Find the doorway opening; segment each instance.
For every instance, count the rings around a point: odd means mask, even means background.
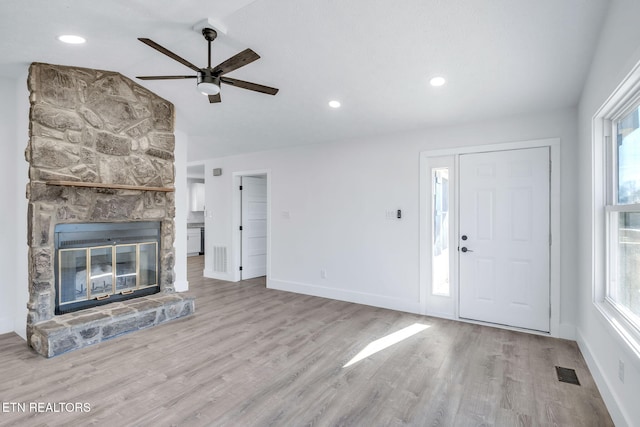
[[[425,152],[421,153],[421,195],[420,296],[424,314],[471,322],[559,335],[559,310],[560,304],[559,271],[560,239],[551,236],[559,236],[559,139],[548,139]]]
[[[261,279],[266,282],[269,266],[269,178],[267,172],[256,171],[235,174],[234,184],[237,189],[237,197],[235,221],[237,248],[237,280]]]
[[[205,168],[203,164],[196,164],[187,166],[187,192],[188,196],[187,229],[187,256],[190,257],[204,255],[206,246],[205,239],[205,225],[206,209],[205,186]]]

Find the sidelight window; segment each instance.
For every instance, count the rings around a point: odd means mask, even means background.
[[[432,275],[432,294],[436,295],[449,296],[450,292],[450,279],[449,274],[450,268],[449,256],[450,258],[449,207],[449,168],[437,168],[432,170],[432,193],[433,197],[432,210]]]

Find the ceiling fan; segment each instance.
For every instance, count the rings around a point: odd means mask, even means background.
[[[271,95],[275,95],[278,91],[278,89],[246,81],[225,77],[226,74],[252,62],[261,57],[251,49],[246,49],[214,67],[211,66],[211,43],[217,38],[217,32],[211,28],[202,28],[202,34],[208,43],[208,62],[206,68],[200,68],[151,40],[147,38],[137,38],[142,42],[197,72],[196,75],[170,76],[137,76],[138,79],[145,80],[197,79],[197,89],[208,97],[210,103],[217,103],[221,102],[220,91],[220,86],[222,83],[241,88]]]

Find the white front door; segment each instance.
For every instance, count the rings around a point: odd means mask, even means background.
[[[241,195],[241,244],[242,262],[241,279],[243,280],[266,275],[267,237],[267,181],[266,177],[241,177],[241,184],[242,188]]]
[[[458,249],[459,259],[459,316],[463,318],[548,332],[550,328],[550,251],[550,151],[548,147],[460,155],[460,187],[459,200],[460,212]]]

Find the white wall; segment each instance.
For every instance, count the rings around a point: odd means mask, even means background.
[[[580,347],[587,361],[616,425],[640,425],[640,405],[638,405],[640,393],[640,357],[632,352],[622,341],[612,327],[605,322],[593,303],[593,251],[602,249],[593,246],[592,184],[591,129],[593,116],[640,58],[640,26],[637,21],[640,14],[640,3],[636,0],[613,0],[601,34],[598,47],[582,97],[579,107],[579,147],[578,153],[579,175],[579,238],[578,242],[579,258],[579,278],[577,336]],[[625,383],[618,379],[618,360],[625,361]]]
[[[7,201],[4,209],[0,209],[0,268],[3,273],[0,280],[0,333],[6,333],[14,330],[14,325],[17,271],[15,270],[16,256],[15,246],[17,239],[15,224],[17,222],[15,204],[18,183],[16,179],[17,171],[16,156],[17,152],[16,131],[15,125],[16,119],[16,81],[0,78],[0,91],[3,95],[0,101],[0,145],[2,152],[0,159],[0,182],[6,183],[0,186],[0,200]]]
[[[462,146],[478,145],[556,137],[561,138],[562,188],[562,264],[561,328],[565,337],[573,338],[575,319],[574,297],[576,292],[575,223],[577,195],[573,189],[575,185],[576,110],[569,109],[521,117],[513,117],[487,122],[431,129],[427,131],[383,136],[371,140],[347,141],[207,160],[205,173],[216,167],[223,168],[223,175],[207,181],[207,203],[216,207],[206,222],[207,240],[211,246],[228,246],[230,256],[237,260],[238,248],[234,246],[235,228],[232,223],[233,197],[232,174],[242,171],[269,170],[271,208],[270,212],[271,238],[268,286],[276,288],[413,312],[420,312],[419,251],[419,160],[421,151]],[[232,280],[233,274],[216,274],[212,268],[212,250],[205,254],[205,275]],[[400,221],[385,219],[385,211],[402,209],[403,217]],[[321,279],[320,270],[326,270],[326,279]]]
[[[187,232],[186,227],[188,211],[187,208],[188,203],[187,168],[187,152],[188,138],[187,134],[180,129],[180,116],[178,115],[176,119],[175,142],[175,206],[176,210],[175,219],[175,266],[174,270],[175,276],[174,286],[176,291],[183,292],[188,290],[187,269]]]
[[[28,280],[28,260],[27,227],[27,215],[28,201],[26,197],[26,190],[29,179],[29,167],[24,155],[29,138],[29,92],[27,86],[28,69],[25,68],[23,76],[17,80],[15,90],[17,94],[16,99],[16,154],[17,171],[15,176],[16,184],[15,222],[16,242],[15,247],[17,260],[14,265],[16,272],[16,281],[14,323],[14,331],[26,341],[26,328],[27,304],[29,300]]]
[[[0,200],[5,201],[5,208],[0,211],[0,267],[2,273],[0,281],[0,334],[14,331],[24,338],[26,337],[26,305],[28,297],[27,248],[26,214],[27,204],[25,191],[28,180],[28,170],[24,155],[28,139],[28,115],[29,105],[25,71],[24,77],[17,79],[0,78],[0,139],[1,152],[0,161],[0,178],[4,184],[0,189]]]

